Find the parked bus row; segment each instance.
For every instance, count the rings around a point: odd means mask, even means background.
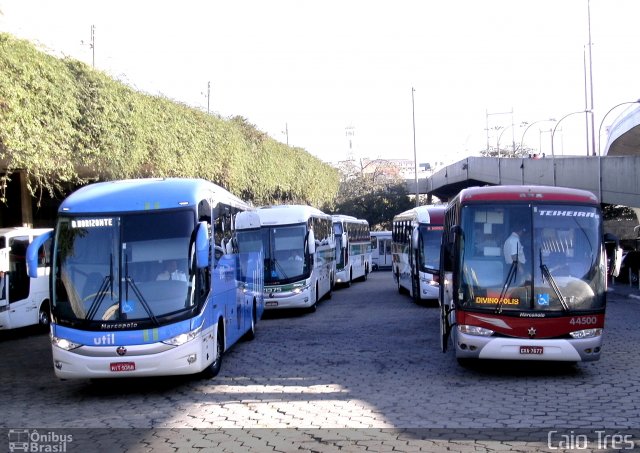
[[[224,352],[241,339],[254,339],[256,326],[265,310],[295,308],[314,310],[320,298],[330,297],[335,283],[350,284],[353,279],[365,279],[371,267],[369,226],[366,221],[343,215],[333,217],[309,206],[273,206],[256,209],[215,184],[196,179],[142,179],[98,183],[83,187],[65,199],[59,209],[55,229],[0,231],[0,282],[8,287],[0,298],[0,328],[12,328],[39,322],[50,327],[55,375],[62,379],[192,374],[200,373],[211,378],[219,373]]]
[[[365,280],[372,267],[370,225],[351,216],[326,214],[308,206],[275,206],[255,209],[217,185],[200,180],[148,179],[91,184],[70,195],[60,206],[55,230],[15,230],[2,232],[0,314],[4,329],[37,322],[50,325],[55,374],[61,378],[89,378],[203,373],[214,377],[219,371],[224,352],[241,338],[252,339],[264,309],[302,308],[314,310],[321,298],[329,298],[336,283],[348,286],[355,279]],[[446,352],[451,339],[458,360],[485,358],[574,361],[596,360],[600,357],[606,300],[606,267],[600,207],[594,194],[581,190],[531,186],[502,186],[464,189],[446,206],[421,206],[395,216],[392,229],[392,274],[398,289],[416,300],[439,300],[441,347]],[[50,264],[50,292],[41,290]],[[32,280],[25,279],[25,265]]]
[[[607,278],[607,260],[603,239],[602,213],[596,196],[587,191],[556,187],[530,186],[496,186],[464,189],[445,207],[423,206],[398,215],[393,220],[393,275],[399,290],[406,290],[417,302],[424,298],[439,299],[441,346],[444,353],[452,343],[457,360],[486,359],[542,360],[574,362],[598,360],[601,354],[606,302]]]

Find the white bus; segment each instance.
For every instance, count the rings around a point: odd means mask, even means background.
[[[398,287],[399,292],[408,291],[416,303],[424,299],[437,300],[439,295],[440,269],[440,248],[443,226],[445,206],[426,205],[411,209],[395,216],[393,220],[392,242],[393,264],[393,275]]]
[[[371,231],[371,252],[372,270],[389,269],[392,267],[392,235],[391,231]]]
[[[34,229],[23,227],[0,229],[0,330],[5,330],[39,324],[48,327],[50,320],[49,295],[49,243],[38,250],[37,278],[30,279],[27,273],[26,260],[26,251],[33,239],[52,230],[50,229]]]
[[[354,280],[366,280],[371,269],[371,242],[369,225],[367,221],[363,219],[358,219],[352,216],[342,215],[332,215],[334,233],[336,242],[336,275],[335,282],[349,287]]]
[[[329,298],[335,281],[335,241],[333,233],[331,216],[313,207],[301,205],[278,205],[257,209],[261,224],[264,253],[264,285],[266,310],[297,308],[303,308],[314,311],[319,300],[325,297]]]

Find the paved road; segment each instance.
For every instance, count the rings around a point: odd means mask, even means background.
[[[640,301],[623,294],[620,286],[609,297],[604,350],[600,361],[569,366],[495,362],[462,369],[452,355],[439,352],[438,309],[414,305],[407,296],[397,294],[389,272],[376,272],[365,282],[354,283],[351,288],[338,290],[312,314],[270,314],[258,324],[256,341],[236,344],[225,356],[220,376],[210,381],[193,378],[120,379],[93,383],[86,381],[58,381],[53,374],[48,336],[29,329],[0,336],[4,359],[0,363],[0,429],[0,448],[8,444],[9,429],[37,429],[36,444],[51,446],[64,435],[72,436],[64,445],[67,451],[85,451],[88,445],[102,451],[183,451],[196,448],[209,451],[429,451],[445,449],[452,451],[570,451],[586,445],[589,451],[603,451],[598,447],[640,447],[640,329]]]

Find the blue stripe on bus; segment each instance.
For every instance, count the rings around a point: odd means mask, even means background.
[[[53,324],[53,330],[56,337],[65,339],[74,343],[90,346],[121,346],[154,343],[172,338],[178,335],[191,331],[194,327],[198,325],[197,321],[201,321],[203,317],[199,316],[198,317],[155,328],[134,330],[120,330],[84,331]],[[135,323],[135,321],[130,321],[130,323]]]

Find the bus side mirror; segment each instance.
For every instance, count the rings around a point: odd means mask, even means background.
[[[309,230],[307,240],[307,250],[310,255],[313,255],[315,252],[315,237],[313,231],[314,230]]]
[[[412,231],[411,240],[411,247],[413,250],[417,250],[418,249],[419,241],[419,232],[417,228],[416,228]]]
[[[200,269],[204,268],[209,266],[210,262],[209,253],[209,238],[208,227],[206,222],[199,222],[196,233],[195,244],[195,249],[196,267]]]
[[[7,248],[0,249],[0,271],[5,272],[9,272],[10,270],[9,259],[10,247],[5,247]]]
[[[38,254],[39,250],[43,245],[47,241],[51,239],[53,235],[53,231],[49,231],[39,236],[35,237],[27,249],[26,256],[27,272],[30,278],[38,278]],[[8,263],[8,256],[7,258],[7,265]]]
[[[455,261],[455,252],[459,244],[461,239],[464,235],[462,229],[459,225],[453,225],[450,230],[449,240],[447,241],[445,237],[442,238],[442,245],[441,243],[442,251],[442,260],[446,260],[442,264],[445,269],[452,269],[453,265]]]
[[[341,237],[341,244],[342,248],[346,248],[348,244],[348,241],[347,234],[348,233],[344,232]]]
[[[623,250],[621,246],[617,246],[614,253],[613,266],[612,274],[614,277],[618,277],[620,273],[622,258],[622,254]]]

